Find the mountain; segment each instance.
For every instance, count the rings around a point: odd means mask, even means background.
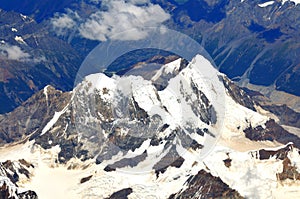
[[[36,22],[35,20],[27,16],[17,13],[0,10],[0,69],[1,73],[0,82],[0,113],[5,113],[11,111],[38,91],[47,85],[50,84],[64,91],[72,89],[75,76],[83,58],[73,47],[66,42],[51,35],[45,26]]]
[[[17,0],[14,0],[10,1],[4,1],[0,2],[0,7],[5,10],[7,11],[11,11],[18,12],[31,17],[40,22],[48,18],[52,17],[55,12],[63,12],[65,8],[71,4],[80,1],[70,0],[63,0],[65,1],[56,0],[52,1],[46,0],[42,2],[34,0],[29,0],[23,1]]]
[[[219,0],[209,1],[205,0],[187,1],[165,0],[155,0],[154,2],[160,5],[171,14],[172,18],[166,23],[168,27],[172,28],[187,34],[202,44],[205,49],[209,52],[219,70],[244,87],[249,86],[249,88],[258,90],[275,100],[283,104],[288,103],[293,101],[293,99],[286,101],[287,96],[283,97],[283,93],[277,94],[279,91],[283,91],[300,97],[299,66],[300,60],[298,56],[300,52],[299,43],[300,40],[299,33],[300,22],[299,17],[300,4],[296,1],[268,1],[256,0],[250,1],[230,0]],[[291,104],[289,105],[299,110],[299,104]],[[251,85],[259,85],[262,87],[256,87]],[[295,97],[299,103],[299,98]]]
[[[297,1],[270,1],[256,0],[252,1],[230,0],[218,0],[210,1],[204,0],[186,1],[164,0],[153,0],[152,3],[160,5],[170,15],[170,19],[164,23],[168,28],[177,30],[188,35],[200,43],[208,51],[219,71],[223,72],[231,79],[238,82],[240,86],[261,92],[279,105],[286,104],[291,108],[299,112],[300,108],[299,77],[299,24],[299,10],[300,6]],[[0,102],[0,113],[5,113],[11,111],[39,90],[48,84],[64,91],[71,90],[77,72],[83,59],[98,42],[83,38],[77,29],[84,22],[92,18],[93,14],[107,11],[107,6],[99,1],[79,1],[75,0],[53,1],[40,1],[30,0],[24,1],[14,0],[0,2],[1,14],[1,41],[6,42],[1,51],[8,56],[5,50],[9,46],[23,55],[6,59],[0,58],[1,66],[0,70],[3,76],[0,80],[1,97]],[[53,20],[58,16],[69,16],[75,24],[66,35],[56,34],[53,28]],[[131,67],[131,61],[123,62],[124,67]],[[25,21],[21,16],[29,15]],[[37,37],[39,45],[34,44]]]
[[[269,198],[278,197],[299,198],[300,162],[300,138],[281,127],[278,117],[265,110],[244,90],[237,86],[223,74],[219,72],[202,55],[197,55],[190,63],[180,58],[174,60],[171,56],[157,66],[153,66],[151,62],[141,62],[122,74],[109,77],[102,73],[89,75],[70,92],[62,92],[49,85],[34,95],[12,112],[0,116],[0,143],[1,193],[17,198],[22,193],[30,193],[29,198],[74,198],[248,198]],[[151,72],[145,71],[149,65],[154,67]]]

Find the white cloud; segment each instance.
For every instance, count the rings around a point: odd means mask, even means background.
[[[31,62],[38,63],[44,61],[46,61],[46,58],[43,56],[33,57],[28,53],[23,51],[19,46],[6,44],[2,44],[1,46],[0,44],[0,58],[3,57],[9,60],[12,60],[24,62]]]
[[[0,54],[10,60],[16,60],[21,61],[26,60],[30,58],[30,55],[28,53],[24,52],[23,52],[21,48],[17,46],[4,45],[0,45]]]
[[[151,4],[144,0],[132,0],[128,2],[117,0],[113,0],[106,3],[108,10],[104,12],[99,11],[91,15],[89,19],[84,23],[80,25],[79,31],[82,36],[89,39],[94,40],[104,41],[108,39],[123,40],[137,40],[147,37],[149,29],[145,29],[145,27],[155,27],[160,26],[165,21],[170,18],[170,15],[168,14],[158,5]],[[135,4],[140,4],[142,3],[147,3],[147,6],[138,6]]]
[[[57,34],[64,36],[71,33],[70,30],[77,26],[80,36],[88,39],[102,41],[106,41],[107,39],[120,40],[137,40],[145,38],[149,33],[149,27],[158,27],[162,26],[162,23],[170,18],[170,15],[163,10],[159,5],[150,3],[150,0],[106,0],[101,3],[107,9],[103,9],[92,14],[85,20],[80,19],[78,14],[69,10],[66,14],[61,14],[56,16],[51,20],[54,28]]]
[[[67,13],[60,14],[56,14],[51,20],[52,26],[55,32],[58,36],[66,36],[68,33],[69,35],[70,30],[74,29],[75,26],[76,28],[77,22],[80,18],[78,14],[68,9],[67,12]]]

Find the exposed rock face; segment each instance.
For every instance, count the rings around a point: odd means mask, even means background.
[[[154,165],[153,170],[154,168],[157,177],[158,177],[160,173],[164,173],[167,169],[169,167],[173,167],[180,168],[183,163],[186,160],[178,154],[175,148],[176,147],[172,147],[170,151],[158,162]]]
[[[262,105],[263,108],[273,113],[280,118],[280,120],[282,124],[291,126],[295,127],[300,128],[300,113],[293,110],[287,106],[285,105],[277,105],[273,104],[275,105]]]
[[[132,189],[130,188],[125,188],[127,189],[123,189],[112,194],[108,199],[128,199],[128,196],[132,193]]]
[[[226,1],[221,0],[211,1],[204,0],[196,1],[177,1],[153,0],[152,3],[159,3],[164,9],[172,14],[172,19],[167,23],[171,28],[175,28],[192,36],[200,43],[204,45],[222,71],[227,73],[231,77],[239,78],[242,76],[250,78],[251,82],[270,85],[275,82],[278,89],[282,90],[286,90],[292,93],[298,93],[299,81],[297,81],[299,74],[299,60],[296,55],[300,52],[297,44],[299,40],[299,22],[296,20],[298,15],[299,7],[290,1],[276,1],[271,5],[264,7],[258,6],[263,2],[258,0],[241,2],[240,0]],[[14,10],[22,13],[29,14],[39,21],[45,18],[52,16],[55,12],[63,10],[66,6],[79,12],[82,7],[87,7],[87,2],[79,2],[72,0],[65,0],[61,2],[52,4],[50,10],[47,2],[29,2],[35,6],[27,6],[11,3],[4,2],[0,5],[7,9]],[[86,13],[91,12],[94,8],[90,6]],[[35,10],[41,10],[37,14]],[[271,69],[275,67],[275,71]]]
[[[293,2],[287,1],[282,6],[282,1],[275,1],[272,5],[265,7],[258,6],[262,1],[256,0],[250,1],[230,0],[208,1],[204,0],[196,1],[179,1],[155,0],[154,2],[159,3],[163,8],[171,13],[172,17],[167,24],[168,26],[188,34],[202,44],[212,57],[220,71],[225,73],[231,78],[243,81],[249,79],[250,83],[267,86],[275,84],[277,89],[300,96],[299,66],[300,60],[298,55],[300,51],[299,45],[299,20],[295,20],[294,16],[299,16],[299,4],[296,6]]]
[[[190,35],[205,47],[212,56],[217,66],[231,78],[238,80],[250,79],[250,82],[261,85],[276,85],[276,89],[299,95],[299,57],[299,48],[297,44],[299,40],[299,22],[290,16],[298,16],[299,7],[288,1],[283,6],[281,1],[277,1],[273,4],[264,8],[257,5],[262,2],[258,0],[252,1],[213,1],[213,3],[202,0],[194,2],[187,1],[181,3],[176,1],[154,0],[153,3],[159,3],[164,9],[172,14],[172,18],[167,24],[170,28],[179,30]],[[84,54],[90,49],[89,42],[75,38],[72,46],[63,41],[49,35],[46,29],[48,21],[40,25],[28,17],[24,27],[20,25],[24,20],[16,13],[2,11],[2,17],[7,23],[2,32],[4,40],[25,50],[36,55],[47,55],[47,61],[42,62],[35,67],[31,64],[14,61],[2,60],[4,65],[9,66],[0,69],[5,74],[3,80],[4,84],[0,89],[3,93],[1,97],[3,104],[10,105],[0,107],[1,114],[10,111],[44,86],[50,84],[61,90],[67,90],[72,88],[73,78],[81,62],[80,54]],[[94,2],[80,2],[72,0],[66,0],[52,5],[50,10],[47,2],[30,2],[34,7],[10,3],[0,3],[7,9],[29,14],[39,21],[46,19],[51,16],[57,11],[63,11],[62,7],[67,6],[83,15],[87,15],[96,9]],[[14,40],[15,34],[10,29],[14,24],[18,30],[18,36],[27,35],[23,38],[28,45],[25,49]],[[42,68],[41,72],[34,68]],[[126,69],[131,64],[127,62]],[[16,65],[21,67],[9,67]],[[33,77],[26,75],[31,73]],[[38,14],[34,10],[39,10]],[[39,45],[35,44],[36,40]]]
[[[280,122],[280,124],[285,125],[292,126],[298,128],[300,128],[300,113],[294,110],[288,106],[284,104],[281,104],[275,103],[270,99],[259,92],[244,88],[243,88],[245,91],[256,104],[260,106],[264,109],[274,114],[279,118]]]
[[[14,12],[8,12],[0,9],[0,27],[1,49],[0,68],[1,75],[0,80],[0,114],[6,113],[11,111],[34,94],[47,85],[51,85],[61,90],[71,90],[73,87],[73,81],[75,77],[77,69],[79,68],[82,58],[69,44],[55,37],[50,35],[45,25],[36,23],[33,19]],[[7,54],[6,50],[11,48],[15,48],[20,50],[22,56],[17,57],[3,56],[3,55]]]
[[[8,199],[10,197],[10,193],[8,188],[6,184],[4,182],[3,184],[0,188],[0,194],[1,198],[6,199]]]
[[[289,152],[290,152],[293,146],[292,144],[288,144],[287,146],[276,151],[272,151],[261,149],[263,150],[259,150],[259,159],[262,160],[268,159],[272,157],[275,157],[277,159],[283,160],[287,158],[288,151]]]
[[[283,169],[282,172],[276,174],[277,178],[281,181],[283,181],[287,179],[294,180],[300,180],[300,174],[295,163],[292,163],[290,154],[294,152],[294,153],[299,154],[299,150],[295,148],[293,144],[287,144],[286,146],[277,150],[267,150],[263,149],[259,150],[256,154],[252,154],[255,156],[259,159],[262,160],[267,160],[273,158],[280,160],[282,160]]]
[[[262,140],[277,141],[283,144],[286,144],[290,142],[293,142],[296,147],[300,149],[300,138],[297,136],[287,131],[273,120],[274,119],[271,119],[265,123],[265,128],[261,126],[253,127],[251,126],[244,130],[246,137],[252,140],[258,141]]]
[[[5,162],[0,163],[0,198],[3,199],[38,199],[37,194],[33,191],[29,190],[24,192],[21,192],[16,184],[22,178],[28,180],[30,179],[32,175],[31,172],[34,168],[34,166],[23,159],[22,159],[18,161],[13,161],[8,160]]]
[[[82,178],[80,181],[80,183],[84,183],[90,180],[93,176],[91,174],[90,176]]]
[[[1,127],[0,132],[2,145],[9,143],[20,141],[30,136],[30,140],[35,140],[35,143],[41,146],[45,149],[49,149],[54,146],[59,145],[61,149],[58,155],[58,162],[65,163],[74,157],[84,160],[92,158],[97,154],[97,163],[107,160],[118,153],[121,149],[126,154],[129,149],[133,151],[141,146],[143,142],[154,135],[152,131],[156,129],[162,132],[169,129],[171,125],[163,124],[161,116],[157,115],[150,116],[137,102],[134,96],[125,96],[121,93],[115,92],[121,97],[122,101],[117,102],[119,107],[123,106],[122,103],[128,103],[128,113],[120,117],[121,120],[116,121],[116,110],[114,110],[112,102],[106,100],[103,96],[109,95],[112,91],[107,88],[96,90],[89,94],[90,84],[84,85],[76,90],[77,94],[59,91],[50,86],[44,88],[44,89],[33,96],[12,112],[0,117],[0,121]],[[193,111],[198,118],[207,124],[211,124],[215,123],[216,118],[214,109],[205,95],[200,91],[195,83],[191,81],[192,92],[197,98],[192,100],[191,94],[186,93],[182,84],[181,91],[186,101],[190,104],[201,104],[200,107],[193,106]],[[173,143],[177,139],[181,139],[183,145],[187,148],[199,149],[203,146],[184,133],[184,129],[181,128],[173,130],[173,134],[164,139],[168,141],[165,148]],[[133,166],[143,159],[147,158],[147,152],[138,158],[129,159],[125,159],[110,166],[113,168],[119,168],[129,165]],[[188,65],[183,59],[179,64],[178,70],[173,73],[170,78],[176,76],[180,71]],[[98,119],[99,121],[84,125],[86,117],[93,117]],[[197,133],[201,136],[205,134],[209,134],[208,130],[197,129]],[[195,133],[191,126],[186,126],[185,131],[191,133]],[[180,157],[176,152],[171,163]],[[161,100],[156,90],[155,95],[159,101]],[[137,136],[131,136],[136,133],[140,134]],[[103,146],[99,147],[99,143],[103,143]],[[130,133],[124,134],[128,129]],[[109,142],[105,141],[107,135]],[[159,59],[153,59],[152,61],[158,60],[163,61]],[[101,129],[105,132],[102,135]],[[17,119],[18,123],[13,122]],[[123,121],[123,118],[129,118],[127,119]]]
[[[128,166],[130,167],[134,167],[138,165],[141,162],[145,160],[147,156],[147,152],[146,151],[140,155],[137,156],[133,158],[124,158],[116,162],[111,165],[108,165],[103,169],[108,172],[113,171],[114,171],[118,168],[123,168]]]
[[[258,150],[242,153],[236,150],[236,145],[232,149],[221,145],[212,149],[213,156],[200,157],[202,151],[207,146],[204,138],[215,139],[219,130],[224,130],[230,138],[240,136],[241,140],[246,140],[255,146],[257,141],[265,140],[276,141],[286,143],[293,141],[295,148],[299,147],[298,138],[283,129],[273,120],[261,115],[254,110],[240,106],[254,107],[254,102],[227,79],[220,79],[221,75],[216,75],[213,82],[209,82],[214,77],[204,78],[209,81],[203,86],[201,77],[206,74],[194,70],[199,58],[202,62],[204,58],[199,56],[190,64],[183,67],[179,73],[175,72],[168,82],[174,86],[172,92],[164,93],[165,89],[159,90],[154,84],[153,79],[147,80],[135,76],[109,77],[104,74],[98,74],[90,75],[71,92],[61,92],[51,87],[47,87],[33,96],[21,106],[12,112],[2,116],[0,121],[2,130],[6,128],[8,133],[2,133],[2,144],[31,140],[32,145],[51,154],[48,160],[42,160],[48,163],[51,158],[51,166],[64,166],[71,170],[75,164],[81,165],[83,169],[76,181],[76,186],[80,186],[81,190],[96,190],[94,194],[100,197],[105,191],[105,197],[137,197],[143,194],[147,196],[165,194],[162,198],[241,198],[249,193],[242,187],[235,188],[237,182],[229,177],[234,174],[242,179],[240,172],[245,175],[257,164],[270,165],[276,162],[272,168],[275,172],[263,179],[272,188],[277,178],[282,180],[297,176],[297,165],[293,165],[293,161],[298,160],[290,157],[293,146],[289,145],[276,150],[264,149],[258,144]],[[29,179],[36,168],[34,164],[26,160],[15,161],[7,161],[0,164],[4,169],[2,175],[6,180],[6,185],[12,186],[17,184],[21,179]],[[132,182],[127,172],[147,173],[140,178],[145,182]],[[182,65],[181,61],[175,60],[175,65],[172,61],[173,70],[165,70],[171,73],[179,69]],[[224,120],[225,124],[220,122],[224,116],[221,111],[224,105],[228,105],[226,115],[232,120]],[[21,128],[11,131],[11,126],[15,125],[15,117],[24,124]],[[286,165],[282,172],[278,172],[278,165]],[[256,168],[253,170],[254,176],[259,174],[260,170]],[[227,94],[222,99],[217,91]],[[253,190],[259,186],[250,182]],[[247,161],[240,161],[238,155],[242,156]],[[178,109],[183,106],[184,116]],[[215,93],[217,98],[212,97],[210,92]],[[162,188],[166,189],[166,193],[160,193]],[[176,191],[167,187],[173,185]],[[128,189],[117,190],[128,186]],[[212,146],[215,142],[209,142]],[[165,65],[162,69],[169,67]],[[112,189],[107,188],[112,185]]]
[[[20,106],[12,112],[8,113],[5,115],[0,116],[0,145],[19,141],[23,139],[27,136],[35,132],[41,133],[44,126],[50,121],[57,111],[61,111],[68,104],[70,100],[71,94],[67,92],[64,93],[60,91],[56,90],[53,87],[49,86],[43,90],[34,95]],[[35,133],[31,136],[35,138]]]
[[[233,161],[229,158],[228,158],[224,160],[223,161],[226,167],[230,168],[231,164],[231,161]]]
[[[198,175],[192,176],[187,180],[186,185],[188,188],[176,194],[171,195],[168,199],[184,199],[189,198],[187,199],[202,198],[229,198],[239,199],[243,198],[238,192],[232,189],[227,185],[219,178],[215,177],[203,170],[202,170],[197,174]]]
[[[292,165],[291,161],[287,156],[283,161],[283,169],[282,173],[278,173],[277,175],[280,180],[283,181],[287,179],[294,180],[300,180],[300,174],[295,166]]]
[[[11,193],[8,186],[4,183],[3,183],[1,187],[0,185],[0,198],[3,199],[38,199],[38,198],[37,194],[33,191],[28,191],[20,193]]]
[[[38,199],[38,198],[37,194],[33,191],[27,191],[25,192],[19,193],[17,194],[19,198],[20,199]]]
[[[255,111],[255,104],[253,100],[248,94],[248,93],[243,90],[243,89],[239,87],[234,83],[226,77],[225,76],[221,76],[219,77],[223,82],[227,92],[235,101],[243,106],[244,106],[250,109]]]
[[[33,165],[27,162],[23,159],[17,162],[13,162],[9,160],[5,161],[7,162],[0,163],[1,173],[2,176],[6,176],[14,183],[18,182],[20,179],[20,175],[24,175],[27,179],[30,179],[31,175],[30,172],[34,167]]]

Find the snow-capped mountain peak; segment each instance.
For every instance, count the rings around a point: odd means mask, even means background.
[[[19,156],[27,159],[23,170],[31,180],[13,181],[25,190],[34,190],[39,197],[53,198],[46,188],[54,181],[59,181],[63,177],[70,181],[66,184],[58,183],[55,198],[74,197],[108,198],[122,194],[132,198],[205,198],[209,197],[260,198],[274,197],[285,189],[290,196],[300,193],[294,191],[300,177],[300,169],[299,138],[288,133],[273,120],[257,111],[257,106],[245,92],[236,86],[224,75],[220,73],[202,55],[198,55],[187,65],[182,58],[160,67],[151,77],[130,73],[120,76],[114,75],[110,77],[102,73],[89,75],[70,93],[63,93],[48,86],[31,99],[48,106],[38,106],[30,101],[26,105],[26,110],[33,110],[32,106],[38,109],[48,108],[38,113],[45,114],[46,121],[34,120],[31,133],[27,137],[31,142],[24,141],[10,149],[20,151],[13,165],[19,165]],[[14,173],[20,175],[18,171],[10,170],[9,164],[2,164],[3,176]],[[0,153],[3,157],[2,161],[9,157],[7,149],[1,148]],[[292,137],[294,144],[288,142],[284,138]],[[24,121],[30,121],[31,116],[24,115]],[[10,191],[17,194],[19,189]],[[284,187],[289,182],[288,190]],[[68,195],[63,193],[68,189]],[[26,150],[22,150],[26,144]]]

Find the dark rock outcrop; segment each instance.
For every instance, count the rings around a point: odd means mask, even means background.
[[[247,92],[244,91],[243,88],[238,87],[235,83],[230,80],[225,76],[219,76],[219,78],[223,83],[225,87],[227,94],[229,94],[237,103],[250,109],[256,111],[255,107],[255,103],[247,93]]]
[[[17,194],[19,198],[20,199],[38,199],[38,194],[37,196],[36,192],[32,191],[28,191],[20,193]]]
[[[177,193],[173,194],[168,198],[171,199],[199,199],[214,198],[239,199],[243,198],[237,191],[232,189],[219,178],[215,177],[203,170],[200,170],[197,175],[193,176],[192,176],[186,181],[185,186],[187,186],[186,190],[182,190]]]
[[[269,111],[279,117],[280,121],[282,124],[295,127],[300,128],[300,113],[293,110],[286,105],[279,105],[272,104],[268,105],[262,105],[262,106],[264,109]]]
[[[223,159],[224,165],[228,168],[232,167],[231,166],[232,159],[228,158],[224,160]]]
[[[290,152],[292,150],[293,146],[292,144],[288,144],[287,146],[278,150],[273,151],[269,150],[267,150],[263,149],[259,150],[259,159],[261,160],[265,160],[275,156],[277,160],[278,159],[283,160],[288,157],[287,156],[288,152]]]
[[[125,188],[127,189],[123,189],[114,193],[108,198],[106,199],[128,199],[128,196],[134,191],[130,188]]]
[[[132,167],[136,166],[137,165],[141,162],[145,160],[147,156],[147,151],[146,151],[140,155],[137,156],[132,158],[125,158],[118,161],[110,165],[108,165],[103,169],[108,172],[113,171],[114,171],[118,168],[122,168],[127,166]]]
[[[5,182],[4,182],[2,186],[0,186],[0,198],[3,199],[18,199],[16,198],[21,199],[38,199],[38,198],[37,194],[33,191],[29,190],[31,191],[27,191],[20,193],[11,193],[9,188],[8,185],[7,186]]]
[[[252,140],[257,141],[269,140],[270,141],[277,141],[280,143],[284,144],[288,144],[289,142],[293,142],[295,147],[300,148],[300,138],[297,136],[287,131],[273,120],[274,119],[269,119],[265,124],[266,127],[264,128],[261,126],[254,127],[250,126],[244,130],[246,137]]]
[[[298,171],[296,166],[292,165],[291,161],[287,156],[283,161],[283,170],[282,172],[277,174],[278,179],[282,181],[286,180],[287,179],[294,180],[298,180],[299,182],[300,178],[300,173]]]
[[[44,90],[42,90],[30,98],[19,107],[12,112],[5,114],[0,117],[0,146],[9,143],[21,141],[23,139],[32,134],[32,139],[37,136],[34,132],[41,133],[42,129],[52,118],[56,114],[54,113],[60,111],[70,102],[71,94],[67,92],[64,93],[60,91],[56,90],[52,87],[48,85],[47,89],[47,97],[44,93]]]
[[[16,183],[19,181],[20,177],[20,175],[24,175],[27,179],[30,179],[31,175],[30,170],[34,168],[35,167],[31,164],[22,159],[23,160],[16,161],[12,161],[8,160],[0,163],[0,175],[4,176],[9,178],[12,183]]]
[[[12,161],[8,160],[4,162],[0,163],[0,175],[1,179],[0,184],[0,198],[3,199],[37,199],[38,197],[36,193],[34,191],[30,190],[21,193],[17,184],[21,177],[25,176],[26,177],[28,181],[32,175],[30,172],[34,167],[32,164],[23,159],[20,160],[16,161]]]
[[[90,180],[93,176],[94,175],[90,175],[90,176],[82,178],[80,181],[81,185],[82,184]]]
[[[171,147],[169,151],[160,161],[155,164],[153,168],[155,171],[157,177],[159,177],[159,176],[160,173],[164,173],[167,169],[169,167],[173,167],[180,168],[184,161],[185,161],[184,158],[179,155],[176,150],[175,147]]]

